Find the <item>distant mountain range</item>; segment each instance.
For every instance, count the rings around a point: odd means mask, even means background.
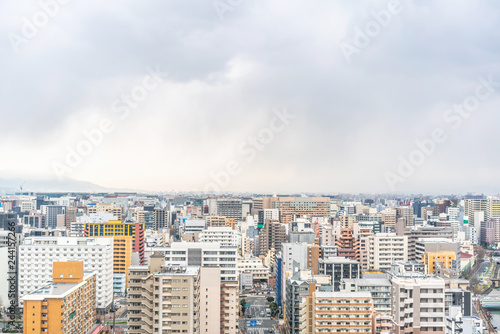
[[[38,179],[5,178],[0,178],[0,194],[10,194],[19,193],[22,185],[23,192],[86,192],[90,193],[95,192],[103,192],[126,191],[122,189],[118,190],[104,187],[90,182],[77,180],[68,178],[61,181],[56,178]]]

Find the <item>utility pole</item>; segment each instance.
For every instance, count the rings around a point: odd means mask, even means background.
[[[113,292],[113,297],[112,301],[113,300],[112,304],[113,316],[113,333],[115,333],[115,322],[116,312],[114,298],[114,290]]]

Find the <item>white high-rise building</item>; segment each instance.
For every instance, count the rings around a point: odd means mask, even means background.
[[[217,242],[173,242],[169,247],[155,247],[146,249],[146,253],[152,254],[159,251],[165,255],[165,261],[166,265],[181,266],[217,266],[221,268],[221,282],[237,282],[239,273],[237,269],[238,247],[223,246]]]
[[[453,207],[449,206],[451,207],[447,207],[447,211],[448,219],[451,220],[456,220],[460,211],[460,208],[458,207]]]
[[[40,288],[48,282],[52,281],[52,267],[54,261],[84,261],[84,271],[96,272],[97,286],[97,308],[106,308],[112,303],[113,293],[113,238],[60,237],[31,237],[25,239],[24,244],[19,246],[19,301],[24,296],[31,292]]]
[[[230,227],[208,227],[199,233],[199,242],[218,242],[221,246],[228,247],[236,247],[240,244],[239,237],[237,230],[234,230]]]
[[[399,236],[394,233],[379,233],[377,234],[362,238],[361,255],[361,265],[363,270],[373,270],[390,271],[391,265],[395,262],[404,262],[408,261],[408,236]]]

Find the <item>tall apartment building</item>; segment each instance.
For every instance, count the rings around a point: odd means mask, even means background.
[[[258,214],[258,211],[266,209],[272,209],[271,202],[271,197],[259,197],[255,198],[252,198],[252,204],[253,202],[252,210],[252,214]]]
[[[238,247],[240,243],[239,238],[237,231],[229,227],[209,227],[199,233],[198,238],[199,242],[215,242],[219,243],[222,247]]]
[[[276,295],[277,304],[281,306],[283,301],[286,299],[286,283],[287,277],[286,273],[293,271],[294,267],[298,267],[300,270],[307,269],[308,257],[307,243],[283,243],[281,247],[281,252],[279,252],[279,261],[277,261]]]
[[[247,273],[252,274],[252,278],[254,282],[265,283],[267,284],[269,282],[270,272],[270,268],[264,266],[262,260],[257,257],[248,256],[238,259],[238,269],[239,273]]]
[[[377,313],[386,314],[391,314],[391,307],[392,299],[391,297],[392,285],[388,278],[360,278],[358,279],[343,279],[341,283],[341,291],[350,292],[357,292],[359,291],[370,292],[372,298],[374,302],[374,308]]]
[[[160,252],[165,255],[165,264],[173,266],[216,266],[221,268],[221,281],[226,282],[236,282],[238,278],[237,264],[238,252],[237,247],[225,247],[216,242],[207,243],[195,242],[173,242],[170,246],[164,247],[156,247],[152,248],[152,252]]]
[[[259,232],[259,255],[264,257],[271,248],[277,249],[281,249],[282,243],[287,243],[287,235],[286,226],[278,222],[267,221]]]
[[[358,261],[360,259],[359,248],[359,239],[355,238],[352,229],[346,229],[342,228],[339,230],[339,234],[336,238],[335,244],[337,248],[338,257],[339,256]]]
[[[426,265],[428,275],[429,274],[434,274],[439,264],[440,268],[450,269],[454,268],[455,263],[456,259],[456,253],[452,251],[440,251],[438,252],[425,252],[422,261],[422,263]]]
[[[340,221],[340,225],[342,229],[352,229],[356,220],[356,216],[350,215],[346,216],[341,216],[339,217]]]
[[[70,229],[71,223],[76,222],[77,215],[78,209],[75,207],[68,207],[67,209],[66,207],[65,218],[65,227],[68,229]]]
[[[53,262],[52,279],[53,282],[38,289],[23,297],[23,333],[42,333],[44,332],[54,334],[88,333],[95,327],[96,315],[96,272],[84,272],[84,267],[83,260],[79,262]]]
[[[124,274],[126,278],[128,275],[128,269],[132,264],[132,254],[133,242],[131,236],[113,236],[113,274]]]
[[[351,260],[340,257],[336,258],[324,259],[319,259],[319,275],[327,275],[331,277],[333,287],[335,291],[340,291],[340,288],[342,279],[350,279],[361,278],[361,269],[358,261]]]
[[[161,228],[166,228],[170,227],[169,225],[168,214],[169,214],[167,209],[154,209],[153,214],[153,228],[154,230],[158,230]]]
[[[489,217],[487,215],[488,211],[487,209],[488,203],[487,199],[465,199],[464,202],[464,216],[468,216],[468,223],[472,226],[478,227],[480,226],[475,223],[480,224],[480,222],[475,222],[475,213],[478,212],[483,212],[484,214],[484,219],[486,219]]]
[[[237,296],[237,286],[228,288],[225,283],[221,281],[220,268],[214,267],[184,266],[173,266],[165,265],[163,253],[156,253],[151,256],[151,262],[149,266],[131,266],[129,277],[129,294],[128,299],[129,307],[128,318],[129,334],[158,333],[222,333],[227,334],[236,332],[236,315],[238,311]]]
[[[217,215],[235,219],[237,222],[242,220],[242,198],[218,198],[216,203],[217,207]]]
[[[391,209],[385,209],[385,210],[381,212],[381,218],[384,223],[384,224],[386,227],[395,228],[396,223],[397,215],[396,211]]]
[[[195,333],[199,326],[199,316],[197,298],[199,294],[199,267],[164,267],[164,256],[153,254],[150,266],[133,266],[129,267],[128,290],[128,333],[133,334],[160,333],[168,332],[185,333]]]
[[[47,227],[50,229],[55,229],[57,226],[58,215],[65,214],[66,208],[65,206],[54,205],[50,205],[48,206],[47,207]]]
[[[95,204],[89,204],[87,207],[87,213],[88,215],[92,214],[96,214],[100,212],[103,213],[110,213],[112,214],[119,219],[123,219],[123,210],[121,206],[118,206],[113,203],[97,203]]]
[[[323,249],[321,246],[315,245],[308,245],[307,248],[307,269],[310,269],[311,271],[314,275],[318,275],[319,273],[319,259],[323,258],[322,253]],[[336,250],[335,248],[335,252],[336,254]]]
[[[313,333],[337,332],[348,333],[373,333],[374,323],[374,302],[369,292],[329,292],[315,291],[313,295],[314,299],[313,328]]]
[[[286,292],[286,303],[284,307],[285,315],[285,333],[290,334],[329,333],[335,332],[352,333],[371,333],[374,328],[374,314],[373,301],[369,292],[333,292],[324,290],[332,290],[327,286],[323,287],[318,285],[318,277],[313,276],[309,277],[300,277],[300,271],[288,280]]]
[[[235,218],[231,218],[223,216],[208,216],[206,222],[206,226],[209,227],[231,227],[232,229],[236,229],[236,222]]]
[[[44,215],[30,214],[31,215],[27,215],[23,216],[23,224],[32,228],[45,228],[47,227],[46,222],[46,216]]]
[[[312,295],[316,288],[316,281],[311,277],[303,276],[302,271],[294,272],[291,277],[286,280],[285,289],[285,293],[283,297],[283,305],[285,332],[287,334],[303,334],[312,332],[312,316],[309,322],[307,316],[313,314],[313,304],[308,302],[312,301]]]
[[[52,270],[53,262],[66,261],[66,260],[77,261],[84,261],[84,271],[97,272],[96,278],[97,286],[97,307],[100,309],[106,309],[111,304],[113,296],[113,238],[58,237],[32,237],[26,238],[24,244],[19,246],[19,297],[21,298],[33,291],[40,288],[52,279]]]
[[[362,242],[360,243],[361,253],[361,266],[364,271],[369,271],[373,270],[389,272],[391,268],[391,265],[395,262],[404,262],[408,261],[408,236],[398,236],[394,233],[380,233],[372,236],[362,238]]]
[[[138,253],[141,264],[144,264],[145,259],[144,255],[145,249],[145,225],[131,221],[132,222],[125,221],[123,222],[119,220],[111,220],[107,222],[85,223],[85,230],[84,235],[87,237],[104,237],[127,236],[132,236],[132,252]]]
[[[460,262],[461,244],[458,242],[454,242],[450,239],[442,238],[423,238],[416,241],[416,255],[415,257],[416,261],[422,261],[425,253],[428,252],[452,251],[455,255],[452,261],[452,266],[458,273],[461,271],[460,266]]]
[[[494,246],[496,243],[496,224],[495,220],[491,220],[489,221],[481,221],[480,226],[480,233],[479,240],[480,244],[489,247]]]
[[[490,219],[494,217],[500,217],[500,199],[498,198],[488,198],[488,201],[486,217],[487,215],[488,219]]]
[[[416,229],[408,229],[404,231],[404,235],[408,237],[408,261],[412,262],[417,260],[416,253],[416,244],[418,239],[423,238],[448,238],[451,240],[453,236],[453,232],[451,228],[439,227],[423,227]]]
[[[281,215],[297,216],[318,217],[329,217],[330,205],[330,197],[271,197],[271,208],[279,209]]]
[[[279,209],[261,209],[263,210],[258,210],[258,223],[260,226],[264,226],[263,225],[266,220],[275,221],[279,221],[280,219],[280,214]]]
[[[397,218],[403,218],[405,223],[405,227],[410,227],[414,225],[414,211],[412,207],[410,206],[400,206],[402,207],[397,207],[396,210]]]
[[[445,281],[439,278],[421,277],[393,277],[392,282],[392,313],[394,326],[393,331],[396,334],[409,333],[414,333],[427,334],[435,333],[445,334]]]

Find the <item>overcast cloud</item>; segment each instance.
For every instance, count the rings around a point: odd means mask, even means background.
[[[115,127],[79,164],[64,176],[109,187],[151,190],[201,190],[212,181],[210,174],[224,170],[230,160],[239,161],[241,172],[232,178],[223,191],[392,192],[386,180],[386,172],[397,172],[400,156],[406,157],[417,148],[414,141],[430,137],[434,128],[442,128],[447,136],[413,173],[395,186],[397,192],[426,192],[487,191],[500,186],[499,164],[500,85],[455,129],[443,117],[445,111],[474,93],[481,77],[500,82],[499,4],[495,2],[447,1],[400,1],[399,10],[370,42],[347,61],[340,47],[342,42],[352,44],[358,27],[363,31],[367,23],[374,20],[372,13],[387,10],[389,1],[263,1],[259,0],[217,1],[238,4],[221,19],[211,0],[172,1],[72,0],[62,6],[34,36],[13,48],[12,35],[22,36],[23,18],[30,20],[41,10],[39,2],[10,0],[0,3],[0,114],[2,153],[0,171],[7,176],[33,177],[54,176],[53,162],[65,163],[68,147],[74,147],[85,138],[81,131],[98,128],[101,119],[109,118]],[[123,118],[113,111],[113,103],[142,83],[149,70],[157,67],[167,74],[161,84]],[[247,159],[237,148],[269,125],[276,111],[284,108],[295,116],[253,159]]]

